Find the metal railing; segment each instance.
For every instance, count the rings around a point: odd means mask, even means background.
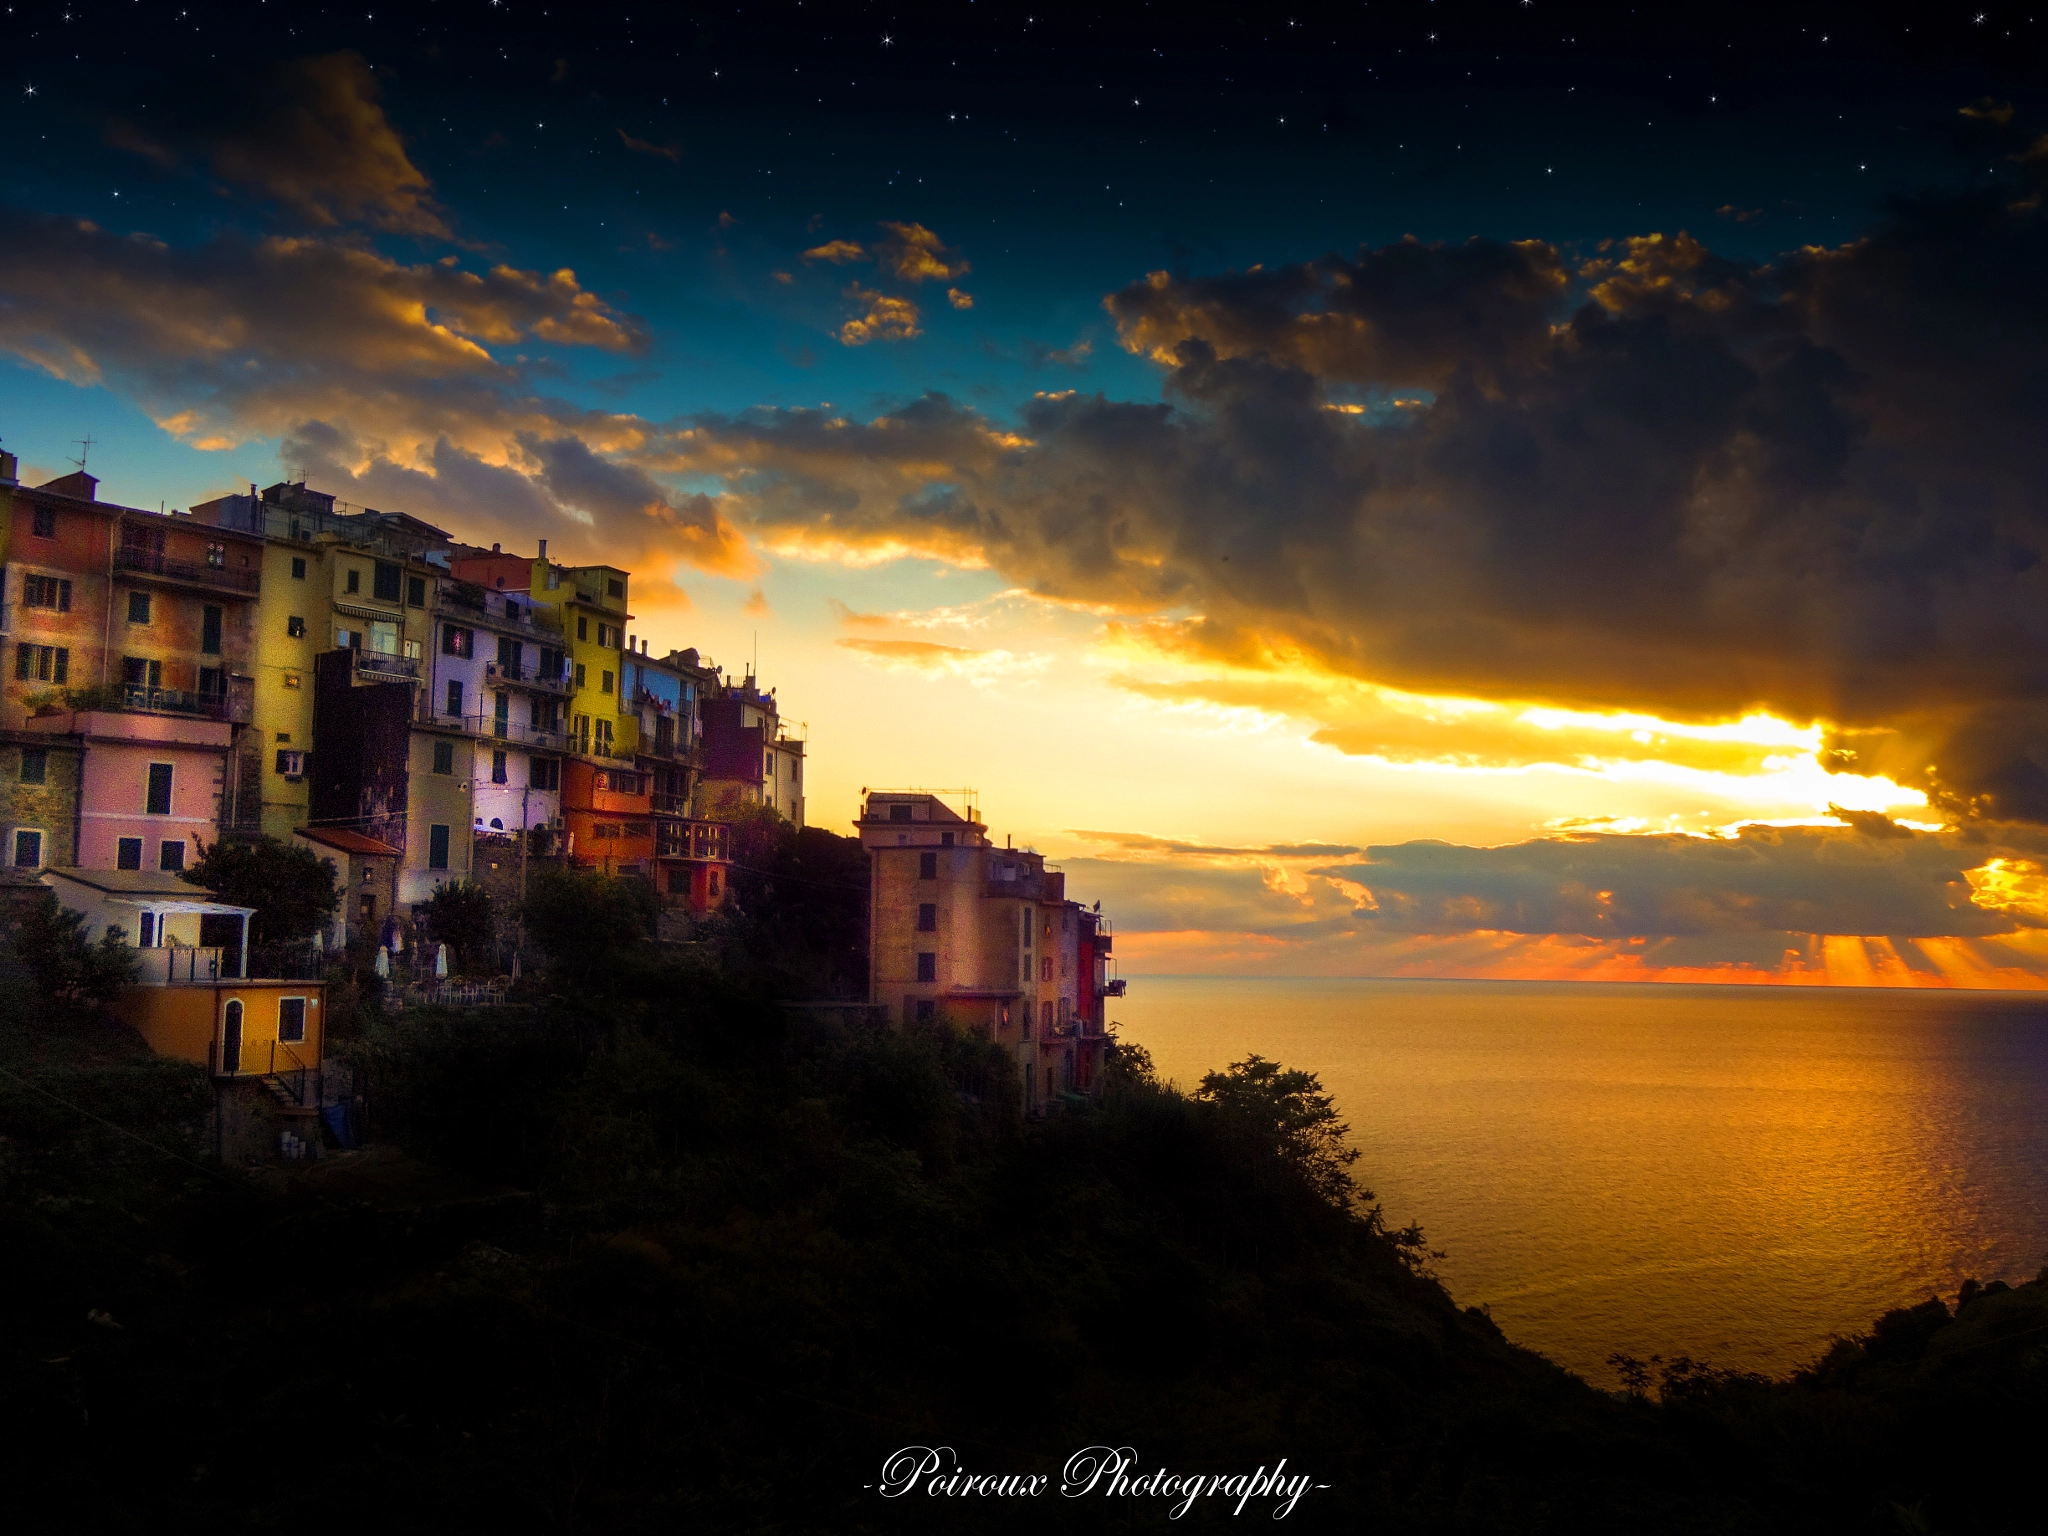
[[[137,951],[140,958],[137,980],[141,985],[166,985],[215,982],[224,979],[238,979],[239,951],[216,947],[175,946]]]
[[[420,678],[421,659],[365,649],[352,650],[354,658],[354,670],[360,675],[380,677],[392,680],[414,682]]]
[[[533,749],[560,752],[568,750],[569,740],[567,733],[558,728],[536,727],[526,723],[479,714],[463,717],[464,729],[478,736],[523,745]],[[452,722],[454,717],[438,717],[442,722]]]
[[[111,683],[87,688],[67,690],[66,701],[72,708],[82,710],[137,711],[177,714],[216,720],[228,720],[231,716],[231,701],[227,694],[155,687],[140,684]],[[246,720],[249,707],[243,700],[241,718]]]
[[[554,673],[544,673],[539,667],[522,664],[515,666],[493,661],[485,663],[487,680],[540,688],[556,692],[567,692],[570,686],[566,670],[559,668]]]
[[[254,594],[260,590],[260,572],[233,570],[206,562],[170,558],[155,550],[122,544],[114,552],[113,566],[116,570],[150,575],[196,584],[215,586],[236,592]]]

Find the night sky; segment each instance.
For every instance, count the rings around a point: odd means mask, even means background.
[[[817,805],[875,783],[978,783],[986,809],[1110,892],[1172,966],[2031,982],[2045,969],[2048,686],[2039,550],[2048,546],[2044,22],[2025,6],[1682,8],[1438,1],[1293,8],[764,5],[672,10],[459,0],[389,9],[79,3],[6,8],[0,437],[36,477],[61,473],[88,432],[106,497],[155,508],[294,473],[349,500],[435,517],[462,536],[630,565],[650,636],[761,664],[813,731]],[[1882,848],[1895,903],[1824,871],[1837,848]],[[1608,890],[1554,870],[1597,846]],[[1846,971],[1825,957],[1828,934],[1868,940]],[[1700,871],[1733,846],[1763,874]]]

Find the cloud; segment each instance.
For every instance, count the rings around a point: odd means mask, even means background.
[[[837,265],[841,265],[867,260],[867,251],[859,244],[842,240],[835,240],[802,252],[802,259],[808,262],[822,261]]]
[[[957,250],[947,247],[933,231],[917,223],[883,222],[885,238],[874,246],[874,256],[882,271],[898,280],[914,284],[929,280],[953,283],[971,271],[971,266]]]
[[[1427,842],[1370,848],[1364,861],[1324,871],[1360,887],[1360,921],[1385,931],[1455,933],[1483,930],[1527,934],[1576,934],[1594,938],[1643,938],[1763,932],[1842,933],[1899,937],[1982,937],[2011,931],[2014,917],[1978,906],[1967,872],[1981,857],[1940,836],[1909,833],[1902,838],[1823,828],[1747,827],[1735,839],[1603,834],[1534,840],[1501,848],[1466,848]]]
[[[888,616],[857,612],[839,600],[828,597],[827,602],[836,622],[844,627],[855,628],[876,628],[887,627],[891,622]]]
[[[634,137],[621,128],[617,130],[623,145],[630,150],[667,159],[672,163],[679,163],[682,156],[681,145],[673,143],[662,145]]]
[[[772,617],[773,611],[762,589],[754,588],[741,608],[743,615],[754,618]]]
[[[272,200],[304,225],[320,230],[356,223],[397,233],[446,239],[451,232],[426,175],[415,165],[383,109],[377,79],[360,53],[349,51],[289,60],[238,78],[234,92],[185,92],[165,143],[149,140],[132,124],[115,122],[108,135],[116,146],[142,153],[167,167],[179,164],[187,151],[205,156],[216,177]]]
[[[919,310],[913,302],[853,284],[846,291],[846,297],[863,307],[863,313],[846,321],[838,332],[839,341],[848,346],[860,346],[876,340],[900,341],[912,339],[921,334]]]
[[[971,295],[957,288],[948,288],[947,293],[948,299],[953,308],[960,310],[971,310],[974,306],[974,301]]]
[[[1122,344],[1161,366],[1163,398],[1144,402],[1066,391],[1038,394],[998,420],[936,393],[863,421],[814,412],[763,411],[697,422],[686,459],[721,474],[766,536],[860,560],[909,553],[989,566],[1039,595],[1174,624],[1196,615],[1219,646],[1255,635],[1272,671],[1391,688],[1410,695],[1719,724],[1758,714],[1824,730],[1824,762],[1926,792],[1945,818],[2048,821],[2048,501],[2048,448],[2035,404],[2048,396],[2048,214],[2007,189],[1901,203],[1856,241],[1759,264],[1722,257],[1691,236],[1630,236],[1577,263],[1542,242],[1397,243],[1340,257],[1210,277],[1157,274],[1108,298]],[[1326,721],[1345,750],[1374,747],[1398,719]]]
[[[636,459],[663,433],[638,417],[572,406],[540,392],[537,359],[555,348],[638,354],[646,344],[641,325],[584,289],[571,271],[534,272],[501,265],[473,272],[454,259],[404,264],[349,243],[304,237],[248,240],[230,235],[183,249],[144,236],[121,237],[86,221],[20,215],[0,256],[0,350],[76,384],[104,384],[138,403],[167,430],[199,448],[222,449],[265,435],[282,439],[284,457],[348,500],[398,506],[494,538],[504,529],[563,538],[565,549],[589,541],[592,556],[674,558],[729,575],[752,570],[752,557],[715,497],[670,495]]]
[[[1049,664],[1049,658],[1032,655],[1018,655],[1006,650],[980,650],[912,640],[848,638],[837,641],[837,646],[857,653],[889,670],[932,678],[959,677],[982,687],[1001,677],[1039,671]]]
[[[1135,855],[1160,854],[1184,856],[1239,858],[1324,859],[1362,853],[1364,849],[1351,845],[1319,843],[1273,844],[1261,846],[1212,845],[1136,833],[1075,830],[1069,834],[1086,842],[1112,845],[1118,852]]]

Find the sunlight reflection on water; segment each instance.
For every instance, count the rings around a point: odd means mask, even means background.
[[[1321,1074],[1363,1153],[1358,1169],[1396,1226],[1418,1220],[1445,1257],[1437,1267],[1460,1304],[1486,1303],[1509,1337],[1607,1385],[1610,1352],[1691,1356],[1781,1374],[1821,1353],[1832,1335],[1861,1332],[1885,1309],[1955,1292],[1964,1277],[2021,1279],[2048,1263],[2048,1002],[2017,994],[1601,984],[1135,977],[1115,1013],[1166,1075],[1191,1088],[1204,1073],[1252,1052]]]

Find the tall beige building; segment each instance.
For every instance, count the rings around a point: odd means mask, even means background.
[[[1046,868],[1042,854],[993,845],[969,795],[958,811],[935,791],[868,791],[856,827],[870,858],[870,1002],[885,1008],[891,1026],[940,1025],[975,1031],[1003,1046],[1018,1062],[1027,1108],[1041,1111],[1066,1093],[1089,1093],[1099,1084],[1107,996],[1122,995],[1123,984],[1108,977],[1111,937],[1102,915],[1066,898],[1064,874]]]

